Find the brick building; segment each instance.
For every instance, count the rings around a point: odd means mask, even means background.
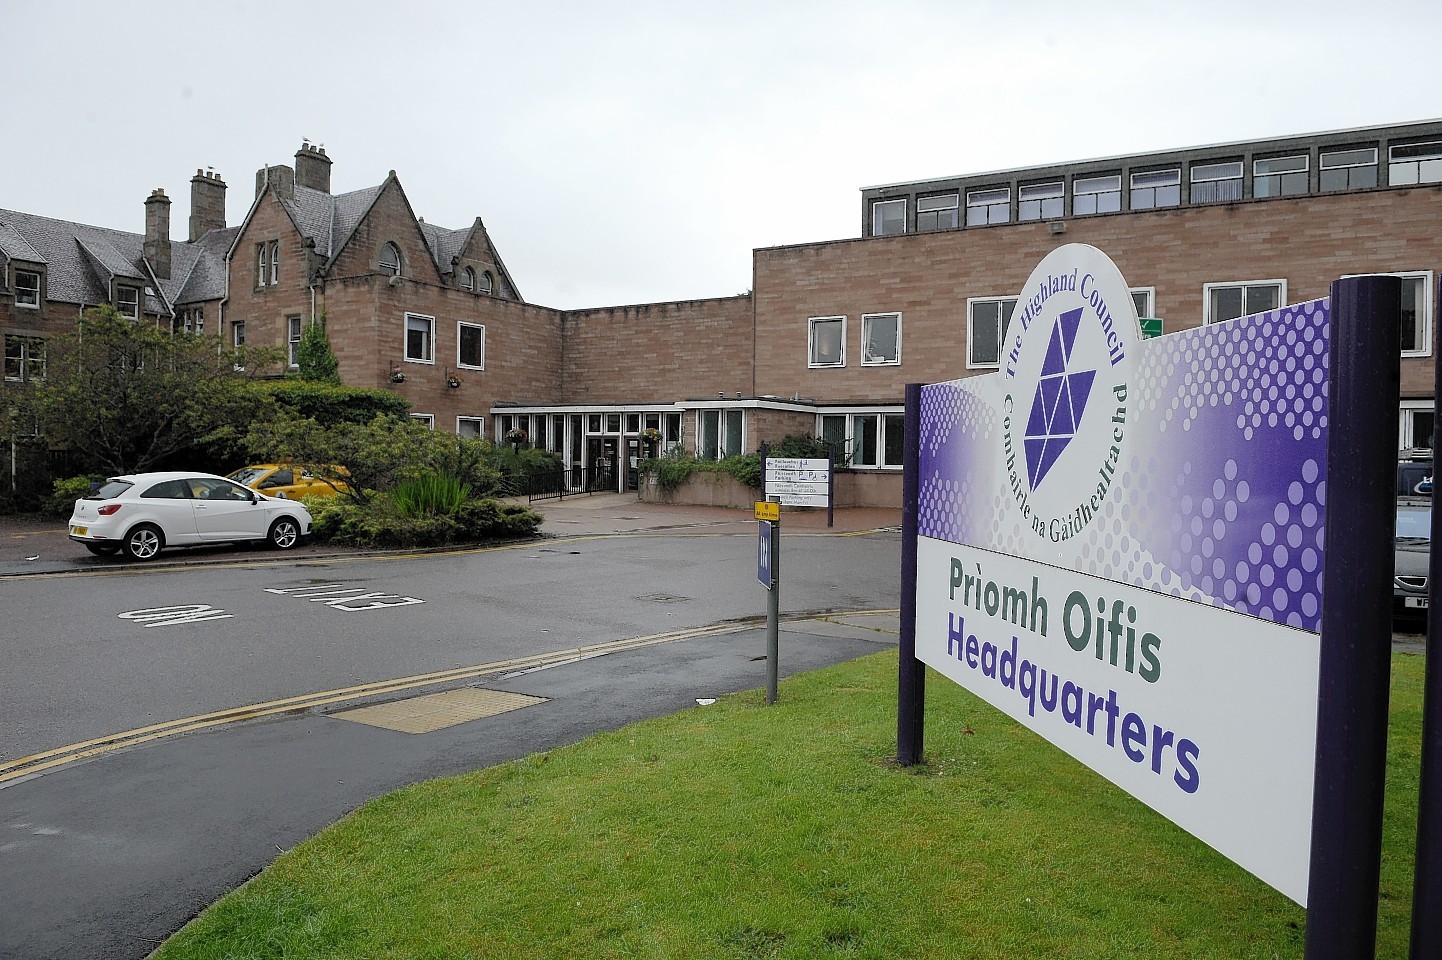
[[[848,495],[854,502],[898,503],[903,386],[992,371],[1016,295],[1032,267],[1061,242],[1086,242],[1107,252],[1129,280],[1139,313],[1171,332],[1327,294],[1331,280],[1350,273],[1394,273],[1404,277],[1403,411],[1398,424],[1398,447],[1432,446],[1435,278],[1442,248],[1442,120],[1094,160],[863,189],[860,238],[754,250],[750,296],[564,311],[525,302],[479,217],[468,228],[442,229],[416,216],[394,171],[377,187],[332,193],[331,160],[322,148],[303,143],[293,164],[262,167],[248,212],[238,226],[225,224],[226,184],[213,171],[196,172],[187,240],[170,239],[169,199],[158,189],[145,202],[143,235],[0,209],[0,318],[7,389],[45,375],[45,338],[67,329],[86,306],[105,302],[140,320],[288,349],[292,363],[305,325],[323,320],[346,383],[393,390],[413,402],[413,414],[439,429],[500,439],[517,427],[578,471],[606,469],[619,489],[635,483],[629,460],[647,451],[646,430],[705,457],[754,450],[761,441],[807,431],[843,444],[855,470]]]

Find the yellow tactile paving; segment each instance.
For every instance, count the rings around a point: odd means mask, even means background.
[[[547,698],[497,691],[465,687],[439,693],[334,713],[330,716],[406,733],[422,734],[545,702]]]

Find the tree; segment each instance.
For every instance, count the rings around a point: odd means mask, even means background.
[[[108,305],[84,311],[74,332],[51,339],[47,345],[47,377],[25,400],[47,442],[66,447],[76,468],[118,474],[150,470],[177,456],[235,433],[232,424],[249,423],[262,416],[266,398],[245,388],[246,378],[260,373],[274,360],[273,351],[243,349],[239,354],[223,346],[218,337],[177,333],[123,317]]]
[[[325,330],[325,316],[323,313],[318,322],[312,322],[305,327],[298,349],[297,360],[300,379],[305,380],[337,384],[342,383],[338,374],[338,361],[333,352]]]
[[[493,449],[487,441],[436,432],[410,417],[376,416],[367,423],[336,422],[329,425],[283,413],[253,425],[245,441],[255,459],[267,462],[294,462],[322,479],[346,483],[345,496],[359,504],[367,504],[375,493],[392,489],[396,484],[429,473],[444,472],[469,486],[473,497],[493,495],[501,483],[501,471],[495,466]]]

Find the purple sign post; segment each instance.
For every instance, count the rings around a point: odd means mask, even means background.
[[[901,764],[921,760],[924,663],[1024,724],[1309,909],[1309,960],[1370,955],[1375,936],[1390,627],[1393,462],[1399,351],[1399,281],[1369,276],[1337,282],[1331,297],[1142,342],[1125,280],[1100,250],[1067,244],[1044,259],[1027,281],[1003,343],[999,374],[908,389],[898,750]]]

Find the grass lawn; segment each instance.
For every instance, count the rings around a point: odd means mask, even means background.
[[[896,655],[894,651],[792,679],[769,709],[755,691],[466,776],[423,784],[377,799],[296,849],[178,933],[155,955],[160,960],[187,958],[824,958],[1302,958],[1305,911],[1028,731],[934,673],[927,683],[926,767],[906,771],[895,766]],[[1394,671],[1378,957],[1406,958],[1418,779],[1423,657],[1397,653]]]

